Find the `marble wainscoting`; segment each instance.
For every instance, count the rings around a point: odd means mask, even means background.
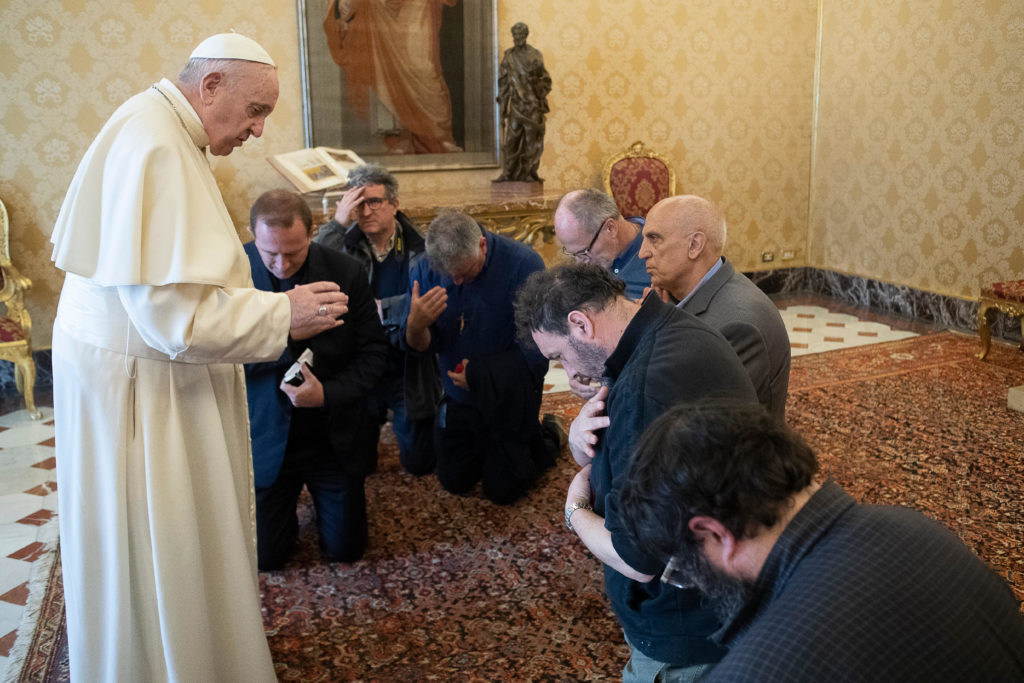
[[[971,333],[977,333],[978,302],[932,293],[861,277],[810,267],[800,267],[745,273],[767,294],[814,293],[855,306],[893,315],[941,329],[953,329]],[[993,316],[992,337],[1015,344],[1021,342],[1021,327],[1018,319],[996,311]]]

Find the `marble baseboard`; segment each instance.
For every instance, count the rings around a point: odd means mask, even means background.
[[[861,277],[810,267],[801,267],[746,273],[767,294],[795,293],[811,293],[821,295],[853,305],[946,329],[952,329],[972,333],[977,333],[978,302],[932,293]],[[992,338],[1019,344],[1021,338],[1021,327],[1018,319],[995,311],[992,328]]]

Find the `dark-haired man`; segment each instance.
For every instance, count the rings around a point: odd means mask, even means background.
[[[722,336],[689,314],[650,296],[641,305],[625,295],[624,283],[597,265],[561,266],[532,275],[518,293],[515,308],[519,335],[533,341],[547,359],[561,362],[569,376],[601,377],[604,385],[584,406],[570,428],[569,446],[581,469],[568,488],[565,511],[566,524],[604,564],[605,589],[631,647],[631,657],[623,671],[623,681],[694,680],[723,653],[706,639],[718,626],[713,613],[700,607],[700,596],[694,591],[675,591],[650,580],[664,569],[664,559],[641,552],[623,525],[619,508],[619,491],[634,444],[647,425],[669,407],[716,394],[756,404],[756,394],[737,356]]]
[[[423,390],[415,382],[404,382],[407,363],[423,363],[433,367],[431,358],[408,358],[402,347],[400,326],[408,306],[410,268],[424,253],[425,243],[409,218],[399,209],[398,182],[394,175],[378,164],[365,164],[352,170],[348,178],[346,191],[337,204],[334,218],[318,231],[315,241],[348,254],[360,261],[367,271],[370,284],[390,346],[385,374],[368,399],[368,412],[380,426],[386,421],[388,409],[392,410],[392,424],[399,448],[399,459],[405,469],[415,475],[427,474],[434,468],[433,435],[434,404],[420,396],[406,396],[407,391]],[[377,445],[375,441],[371,446],[375,459]],[[410,377],[420,376],[410,367]]]
[[[729,651],[705,680],[710,681],[1012,681],[1024,680],[1024,620],[1008,587],[951,532],[915,510],[897,507],[859,505],[835,483],[816,484],[817,461],[812,449],[780,420],[755,407],[713,403],[675,408],[651,424],[637,448],[620,497],[625,524],[641,548],[671,563],[662,580],[700,589],[725,618],[725,625],[713,637]]]
[[[260,196],[251,208],[249,229],[255,239],[244,246],[251,265],[253,281],[258,290],[285,292],[308,281],[322,280],[336,283],[349,296],[349,308],[340,326],[304,340],[289,338],[287,348],[276,362],[246,365],[256,497],[258,563],[261,570],[281,568],[298,537],[296,503],[304,485],[313,499],[320,547],[327,560],[353,562],[361,557],[367,542],[364,479],[372,468],[371,448],[376,442],[376,430],[366,414],[366,398],[385,370],[387,346],[365,272],[358,262],[343,253],[311,243],[312,217],[304,198],[292,192],[275,189]],[[302,382],[295,384],[285,381],[285,372],[307,348],[313,353],[312,365],[301,368]]]

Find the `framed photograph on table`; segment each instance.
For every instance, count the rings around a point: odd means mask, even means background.
[[[498,112],[496,100],[496,0],[297,0],[298,9],[305,147],[324,146],[351,150],[367,161],[379,162],[393,171],[498,167]]]

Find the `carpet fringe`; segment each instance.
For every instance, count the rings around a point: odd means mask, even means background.
[[[34,562],[28,585],[29,594],[17,632],[17,637],[9,655],[4,683],[15,683],[19,680],[21,672],[33,641],[40,611],[49,583],[54,560],[57,555],[58,542],[55,540],[45,544],[44,548],[45,554]]]

